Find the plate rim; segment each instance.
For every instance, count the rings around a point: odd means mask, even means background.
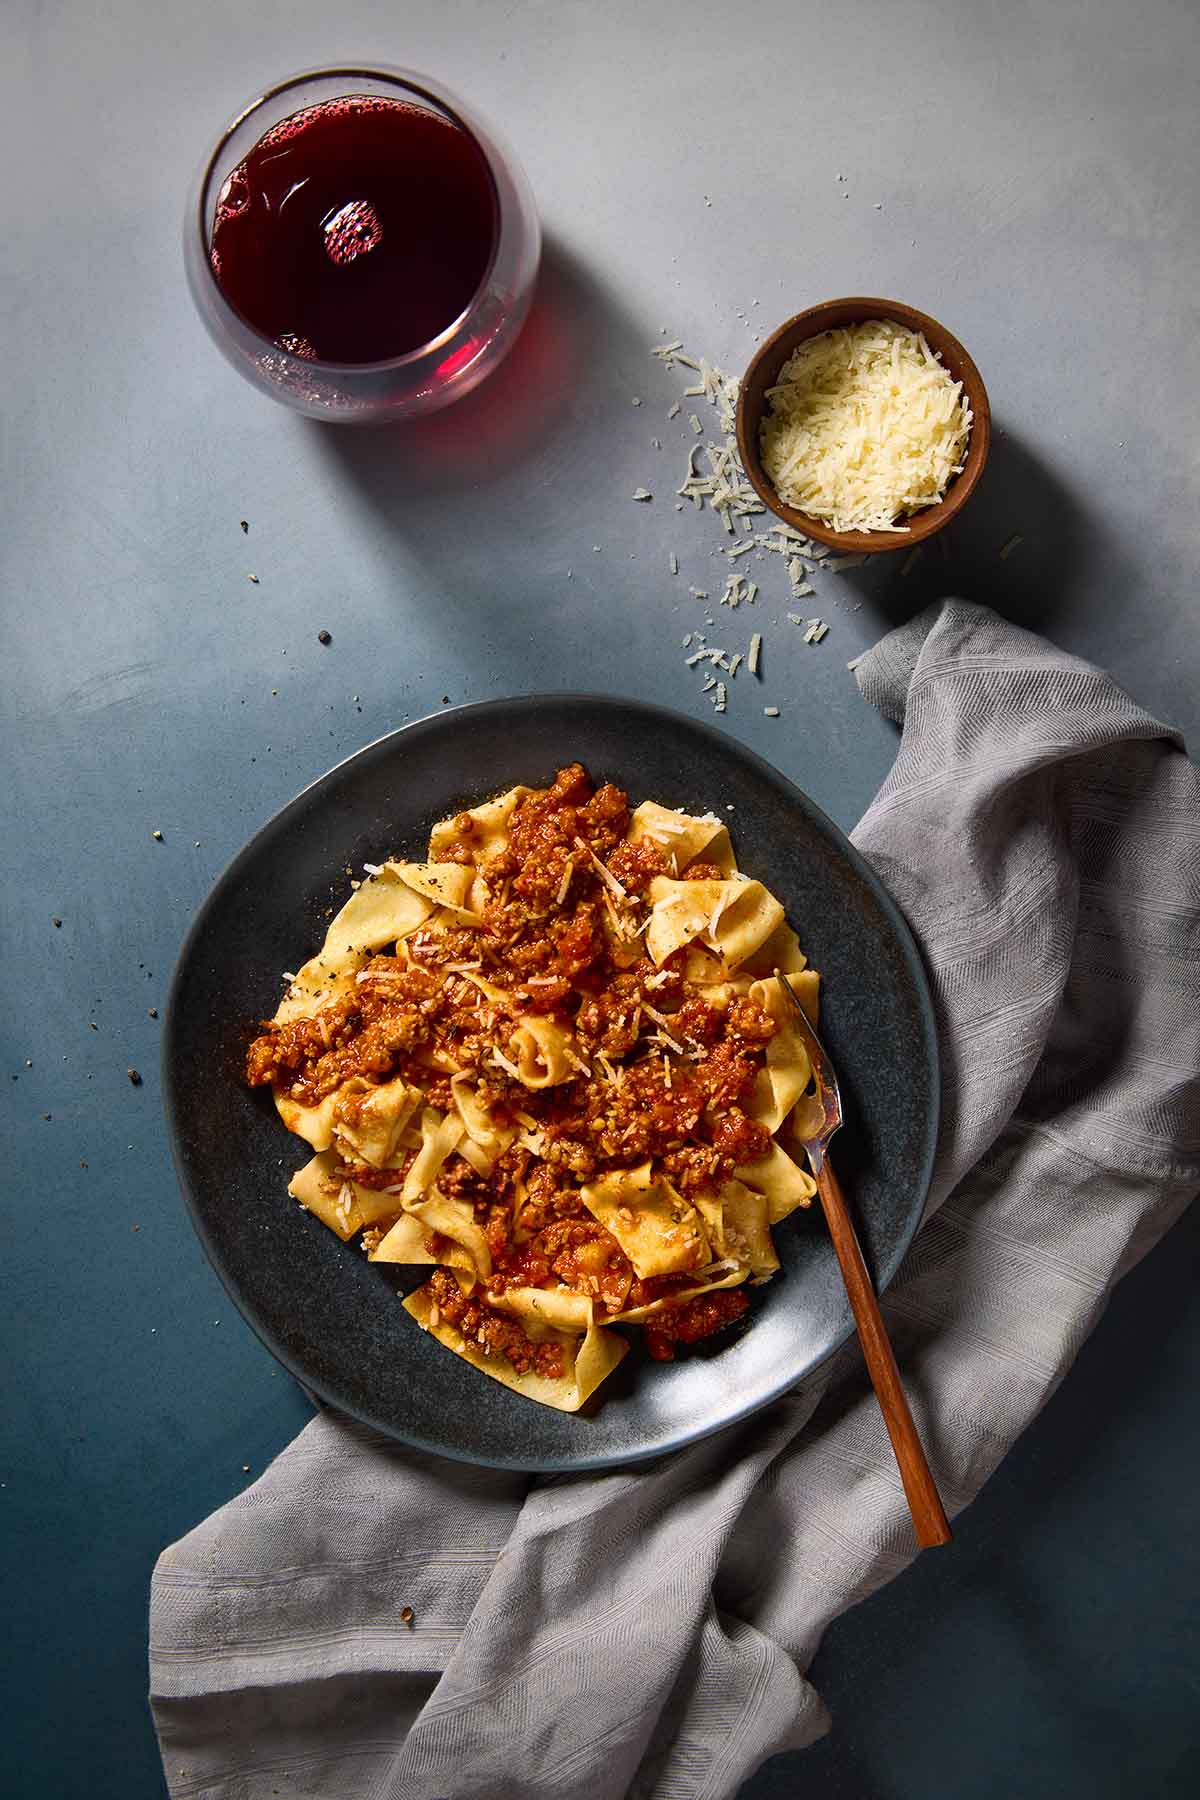
[[[921,1225],[934,1170],[941,1117],[942,1081],[941,1053],[929,976],[916,937],[897,901],[849,836],[791,778],[755,750],[706,721],[658,703],[564,688],[463,703],[424,714],[367,742],[309,781],[260,825],[220,870],[190,921],[174,964],[166,998],[163,1039],[159,1058],[161,1091],[172,1163],[190,1222],[209,1264],[229,1298],[260,1343],[322,1409],[326,1408],[419,1452],[471,1466],[530,1473],[557,1474],[624,1468],[670,1455],[729,1428],[772,1405],[830,1360],[855,1334],[853,1320],[821,1356],[763,1394],[733,1410],[719,1422],[685,1429],[668,1444],[537,1462],[526,1457],[473,1454],[405,1432],[334,1395],[305,1371],[244,1302],[212,1241],[184,1159],[180,1121],[182,1104],[173,1073],[179,993],[193,954],[213,911],[268,835],[282,829],[319,788],[354,765],[377,759],[400,740],[462,718],[521,710],[532,713],[548,702],[600,709],[615,714],[630,712],[705,736],[722,755],[731,752],[786,791],[787,797],[818,824],[873,895],[896,939],[912,981],[925,1038],[930,1089],[916,1199],[908,1221],[876,1283],[880,1297],[891,1284]]]

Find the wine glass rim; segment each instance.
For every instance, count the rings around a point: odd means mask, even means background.
[[[499,186],[493,166],[490,145],[459,100],[425,76],[398,66],[379,64],[322,65],[299,71],[256,93],[224,126],[204,164],[198,183],[193,224],[199,236],[204,272],[220,303],[272,353],[288,358],[297,368],[343,374],[367,374],[402,368],[445,348],[459,332],[488,287],[498,258],[503,221]],[[482,157],[490,187],[494,213],[493,239],[488,261],[477,286],[461,312],[436,336],[398,356],[363,362],[341,362],[319,357],[300,357],[264,332],[229,299],[211,267],[211,239],[206,224],[207,202],[219,156],[234,134],[262,107],[308,81],[345,78],[365,78],[390,83],[430,103],[468,136]],[[348,92],[331,99],[360,97]]]

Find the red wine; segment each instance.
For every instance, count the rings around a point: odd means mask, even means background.
[[[467,307],[488,271],[497,230],[495,188],[483,152],[466,130],[442,116],[409,103],[364,95],[350,95],[304,109],[272,127],[231,174],[218,202],[211,245],[211,267],[227,299],[251,325],[280,346],[306,358],[346,363],[380,362],[406,354],[438,337]]]

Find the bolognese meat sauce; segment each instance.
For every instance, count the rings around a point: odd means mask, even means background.
[[[609,783],[594,789],[580,764],[560,769],[551,788],[522,797],[509,821],[507,842],[481,865],[490,895],[478,928],[418,929],[397,945],[397,955],[366,957],[353,990],[307,1018],[265,1025],[247,1052],[246,1080],[310,1108],[357,1075],[375,1083],[404,1075],[445,1111],[451,1104],[447,1067],[475,1071],[483,1099],[500,1123],[520,1115],[541,1133],[541,1159],[520,1148],[505,1152],[487,1177],[454,1154],[438,1176],[443,1192],[471,1202],[494,1261],[485,1295],[464,1296],[452,1271],[438,1268],[429,1283],[440,1316],[478,1347],[506,1358],[515,1370],[562,1374],[561,1347],[532,1341],[517,1321],[486,1303],[510,1286],[565,1285],[593,1297],[597,1320],[669,1297],[690,1278],[677,1274],[640,1281],[616,1238],[588,1213],[578,1195],[581,1182],[653,1159],[684,1196],[714,1195],[738,1167],[767,1153],[771,1134],[744,1109],[776,1026],[769,1013],[744,996],[722,1007],[687,989],[682,950],[657,967],[643,948],[645,892],[654,876],[673,872],[656,843],[626,841],[630,818],[626,793]],[[512,1033],[531,1015],[569,1024],[580,1064],[572,1080],[533,1090],[509,1074]],[[743,1291],[728,1288],[669,1305],[646,1322],[647,1348],[659,1360],[727,1325],[747,1310]],[[476,820],[462,813],[438,860],[468,865],[475,861]],[[387,1186],[403,1176],[347,1162],[336,1172],[367,1187]],[[687,879],[724,879],[715,864],[692,863]]]

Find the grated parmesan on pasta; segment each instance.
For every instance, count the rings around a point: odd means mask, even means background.
[[[963,468],[972,416],[961,389],[921,335],[893,321],[878,319],[821,334],[802,343],[781,370],[779,381],[766,395],[770,408],[759,427],[763,466],[782,500],[839,530],[905,530],[901,518],[941,500],[951,480]]]

